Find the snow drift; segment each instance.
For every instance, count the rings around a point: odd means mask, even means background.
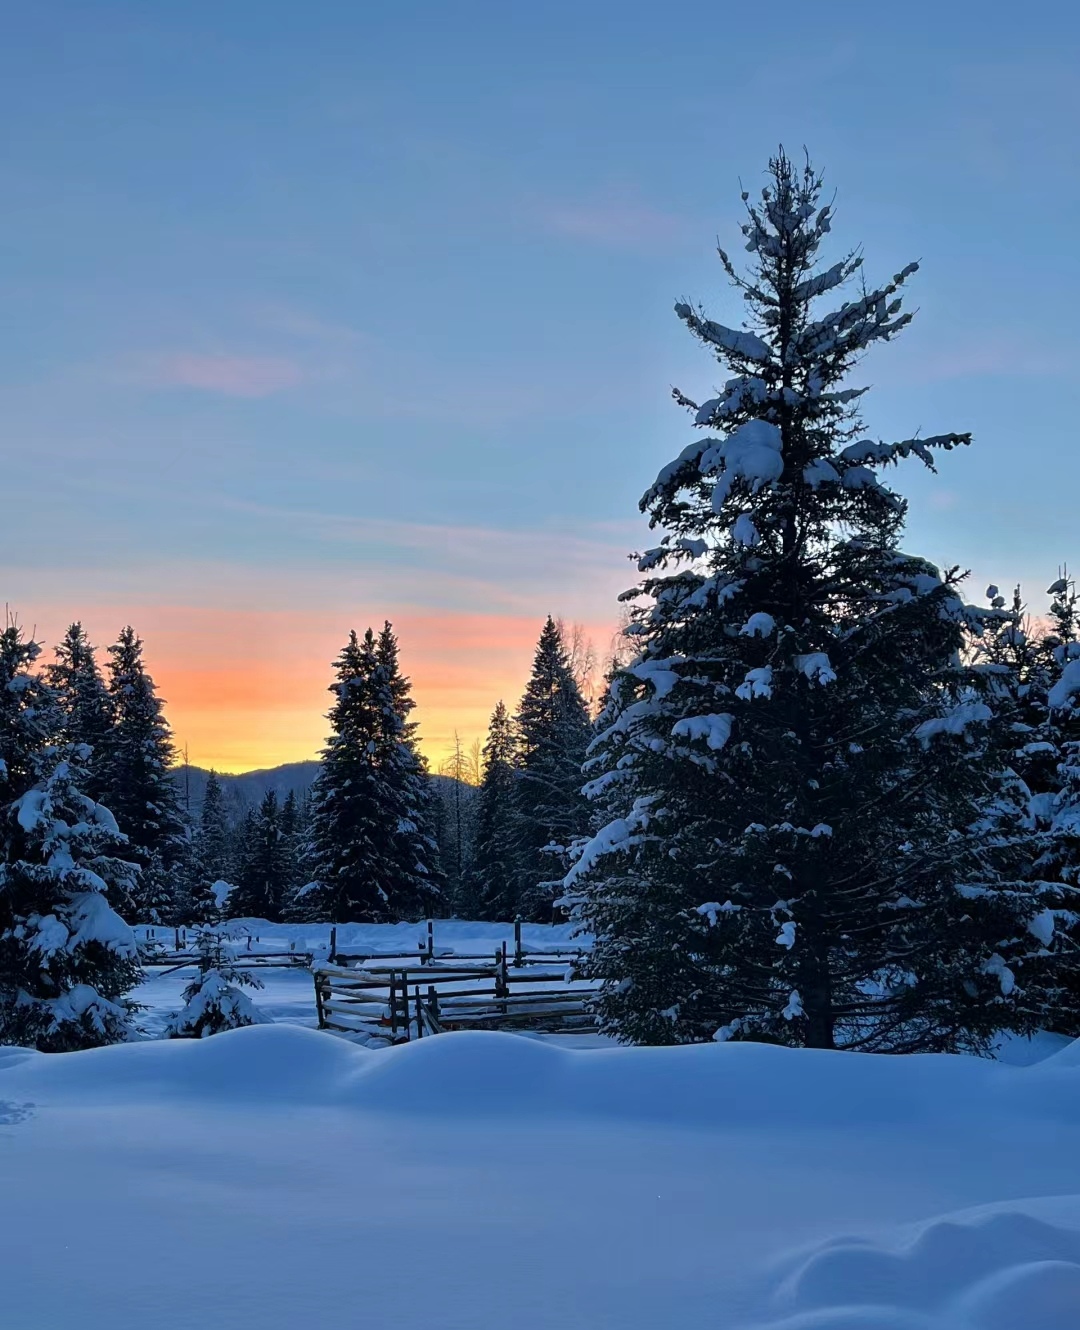
[[[376,1052],[297,1025],[254,1026],[201,1041],[158,1041],[55,1056],[0,1049],[0,1166],[6,1203],[21,1217],[0,1253],[8,1316],[24,1330],[78,1323],[84,1330],[189,1327],[207,1317],[225,1330],[283,1330],[303,1319],[485,1330],[502,1324],[511,1305],[517,1327],[766,1327],[782,1330],[1062,1330],[1080,1323],[1080,1062],[1077,1044],[1029,1068],[951,1056],[891,1058],[742,1044],[578,1052],[507,1034],[457,1033]]]

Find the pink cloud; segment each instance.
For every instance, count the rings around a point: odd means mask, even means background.
[[[147,380],[157,387],[184,387],[236,397],[261,398],[299,384],[305,375],[294,361],[282,357],[266,356],[243,356],[219,354],[176,353],[155,358],[147,367]]]
[[[597,243],[637,249],[671,244],[686,233],[686,221],[680,217],[638,202],[614,199],[550,205],[539,210],[545,228],[558,234]]]
[[[908,370],[926,383],[972,377],[1053,377],[1070,373],[1076,362],[1076,353],[1072,347],[1060,348],[1042,343],[1036,335],[991,333],[980,336],[976,334],[951,346],[932,351],[922,351],[909,358]]]

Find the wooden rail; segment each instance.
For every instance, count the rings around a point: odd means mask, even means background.
[[[448,1030],[472,1028],[525,1029],[551,1032],[591,1028],[593,1021],[586,1004],[594,985],[568,978],[560,958],[552,965],[549,955],[531,962],[523,951],[519,967],[510,967],[504,947],[489,961],[435,957],[418,964],[402,959],[368,958],[358,967],[329,965],[313,970],[319,1028],[383,1038],[396,1043]]]
[[[502,943],[500,950],[503,960],[517,968],[535,963],[572,964],[580,959],[586,952],[579,948],[558,948],[550,950],[528,951],[522,944],[522,921],[518,918],[514,923],[514,949],[511,957],[506,942]],[[466,954],[449,949],[436,949],[434,941],[434,920],[426,920],[426,941],[422,940],[418,943],[417,956],[421,964],[428,965],[442,959],[488,963],[489,953]],[[329,965],[350,965],[388,959],[386,953],[339,951],[337,943],[337,926],[330,929],[330,943],[327,961]]]

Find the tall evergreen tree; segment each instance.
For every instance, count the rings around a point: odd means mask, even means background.
[[[66,718],[53,691],[32,669],[41,649],[10,622],[0,636],[0,1044],[21,1044],[47,1051],[64,1051],[121,1041],[133,1036],[133,1007],[125,996],[141,977],[134,936],[110,906],[109,899],[127,895],[135,869],[120,857],[124,841],[110,812],[79,789],[90,757],[89,745],[49,742]]]
[[[857,276],[863,260],[853,253],[822,269],[817,255],[832,222],[816,173],[794,168],[781,151],[743,228],[754,267],[743,277],[721,250],[723,268],[746,302],[747,327],[728,328],[683,303],[675,310],[687,326],[732,372],[720,396],[699,406],[676,393],[699,427],[722,431],[694,441],[661,472],[640,505],[667,534],[642,558],[631,632],[641,653],[615,675],[590,758],[590,793],[608,817],[567,876],[581,922],[598,936],[591,971],[604,982],[597,1006],[604,1028],[625,1041],[667,1043],[731,1037],[886,1050],[980,1048],[1000,1029],[1030,1029],[1047,1015],[1038,1009],[1049,952],[1039,937],[1050,888],[1004,879],[1011,844],[984,816],[1002,783],[983,678],[961,655],[973,617],[956,593],[955,578],[898,549],[905,505],[881,480],[882,467],[970,442],[964,433],[887,444],[860,437],[859,390],[843,380],[868,347],[890,340],[910,322],[897,294],[916,266],[826,312],[817,301]]]
[[[588,808],[581,794],[581,769],[591,732],[587,708],[577,685],[557,623],[549,616],[542,630],[534,658],[533,669],[515,719],[520,773],[515,789],[517,811],[515,826],[518,843],[515,856],[517,879],[516,894],[519,908],[533,919],[550,920],[560,870],[560,853],[588,828]]]
[[[417,726],[411,717],[415,708],[410,679],[401,672],[398,641],[389,621],[385,621],[377,640],[375,656],[393,705],[387,719],[387,747],[383,765],[385,779],[396,792],[402,811],[391,847],[397,862],[403,902],[412,896],[411,912],[426,913],[445,898],[445,883],[435,830],[435,799],[426,762],[417,745]]]
[[[411,742],[407,704],[412,704],[396,667],[396,642],[392,649],[385,630],[378,643],[370,628],[361,641],[353,631],[336,663],[335,702],[329,714],[333,732],[323,753],[323,766],[313,788],[311,854],[321,889],[308,895],[311,908],[325,918],[341,921],[387,921],[423,915],[442,897],[435,839],[430,835],[425,774]]]
[[[96,800],[105,793],[103,766],[108,738],[112,727],[110,699],[92,646],[80,622],[71,624],[55,650],[55,659],[46,672],[61,711],[61,736],[67,743],[87,744],[91,750],[86,769],[85,793]]]
[[[440,764],[438,784],[434,792],[434,832],[439,848],[439,856],[446,880],[446,893],[455,914],[461,917],[476,917],[470,877],[475,847],[477,791],[474,756],[462,744],[459,734],[455,731],[453,748],[449,756]]]
[[[230,843],[229,822],[226,810],[222,785],[215,770],[211,769],[208,775],[199,822],[199,838],[206,872],[213,881],[226,878],[230,868]]]
[[[220,914],[215,884],[227,877],[231,868],[231,840],[222,787],[215,770],[211,770],[208,775],[199,821],[192,831],[181,875],[184,887],[182,901],[176,904],[177,921],[186,924],[208,924],[217,920]]]
[[[280,826],[283,843],[284,873],[286,886],[285,897],[303,883],[299,879],[301,851],[304,830],[301,804],[294,789],[290,789],[281,807]]]
[[[470,900],[479,919],[512,920],[518,913],[516,857],[519,840],[517,822],[517,755],[513,722],[504,704],[500,699],[492,715],[483,754],[484,768],[478,798],[475,850],[468,883]]]
[[[281,813],[275,791],[267,791],[249,823],[245,840],[245,857],[236,887],[229,897],[229,912],[232,917],[251,917],[274,921],[280,919],[282,908],[289,886],[289,848],[281,823]]]
[[[105,747],[102,773],[107,802],[142,869],[135,909],[148,920],[151,913],[168,916],[173,889],[177,882],[176,871],[186,851],[185,825],[178,792],[170,772],[175,756],[172,738],[153,680],[144,667],[142,643],[129,625],[121,633],[117,643],[110,647],[108,688],[114,722]]]

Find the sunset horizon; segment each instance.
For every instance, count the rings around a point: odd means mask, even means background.
[[[53,614],[32,624],[20,614],[20,620],[42,645],[42,662],[53,660],[53,647],[71,622],[81,622],[103,668],[120,629],[130,623],[143,642],[147,669],[154,681],[173,734],[177,762],[233,776],[318,759],[327,737],[333,662],[352,630],[379,629],[388,618],[400,642],[403,671],[412,681],[418,747],[433,772],[453,753],[455,731],[464,749],[485,738],[492,711],[501,699],[512,712],[527,681],[539,633],[547,616],[451,616],[375,612],[338,623],[330,613],[307,625],[302,642],[288,641],[273,613],[257,614],[166,606],[123,617],[98,607],[81,614]],[[571,620],[552,607],[551,616],[580,631],[594,649],[600,667],[611,653],[617,624]],[[206,641],[211,633],[226,663],[235,649],[238,660],[202,670],[190,662],[190,646]],[[278,647],[273,657],[253,670],[246,654],[253,645],[272,641]]]

